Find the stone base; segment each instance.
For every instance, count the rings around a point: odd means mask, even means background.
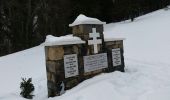
[[[71,45],[53,46],[47,46],[45,47],[46,59],[47,80],[48,90],[48,96],[51,97],[55,96],[59,96],[60,94],[61,88],[62,90],[61,83],[63,82],[65,86],[64,89],[67,90],[72,88],[79,84],[81,82],[85,80],[95,76],[101,73],[106,73],[115,71],[119,71],[124,72],[124,59],[123,52],[124,54],[123,47],[123,40],[119,40],[121,41],[113,41],[105,42],[102,45],[98,46],[100,51],[98,52],[103,53],[107,53],[108,63],[108,68],[106,68],[89,72],[85,73],[84,70],[84,65],[83,56],[88,56],[94,53],[92,52],[90,52],[94,49],[90,46],[85,45],[87,44],[75,44]],[[68,55],[71,54],[77,54],[78,62],[78,66],[79,74],[75,76],[71,77],[65,78],[64,61],[64,55]],[[112,49],[117,49],[115,48],[120,48],[121,64],[122,65],[117,66],[113,66],[112,57]]]

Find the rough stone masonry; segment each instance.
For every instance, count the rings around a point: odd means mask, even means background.
[[[101,22],[100,20],[94,18],[90,18],[83,15],[79,15],[75,21],[71,24],[68,26],[72,27],[73,36],[75,36],[81,38],[81,40],[74,42],[76,41],[69,41],[59,44],[61,43],[53,43],[53,45],[47,45],[45,46],[46,66],[47,74],[48,96],[50,97],[54,96],[58,96],[64,93],[64,91],[72,88],[79,84],[81,82],[92,77],[101,73],[105,73],[112,72],[116,70],[119,71],[124,72],[124,59],[123,52],[124,54],[123,43],[124,38],[118,38],[104,39],[103,28],[103,24],[105,24],[105,22]]]

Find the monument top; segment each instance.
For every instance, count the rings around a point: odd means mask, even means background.
[[[43,45],[47,46],[58,45],[63,45],[78,44],[83,44],[86,42],[82,40],[78,37],[71,35],[69,35],[57,37],[51,35],[47,35],[46,38],[45,42],[41,45]]]
[[[83,24],[106,24],[106,22],[103,22],[98,19],[94,18],[88,17],[82,14],[80,14],[72,24],[69,24],[70,27]]]

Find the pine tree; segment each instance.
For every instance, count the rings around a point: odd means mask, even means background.
[[[32,78],[29,78],[27,81],[26,78],[22,78],[22,81],[20,85],[21,93],[19,94],[25,98],[30,99],[32,99],[34,95],[31,93],[34,91],[34,87],[32,83]]]

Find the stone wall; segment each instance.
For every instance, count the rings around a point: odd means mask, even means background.
[[[108,61],[109,65],[108,68],[109,68],[108,72],[112,72],[116,70],[123,72],[124,72],[124,65],[125,67],[124,60],[124,51],[123,44],[123,40],[119,40],[115,41],[109,41],[105,42],[105,46],[108,56]],[[113,66],[112,60],[113,61],[112,57],[113,59],[112,54],[112,49],[117,49],[115,48],[120,48],[121,60],[121,62],[122,60],[121,65],[117,66]]]
[[[48,89],[48,96],[51,97],[49,96],[54,96],[59,95],[60,91],[61,90],[60,85],[62,81],[66,84],[65,87],[65,89],[69,89],[77,85],[79,82],[80,81],[79,76],[75,76],[70,78],[65,78],[64,67],[64,55],[73,54],[77,54],[79,58],[80,57],[82,45],[78,44],[74,44],[76,45],[70,45],[54,46],[47,46],[45,47],[46,57],[46,63],[47,77],[48,83],[47,81]]]
[[[84,61],[83,57],[86,56],[92,55],[95,54],[91,51],[93,51],[93,47],[92,46],[88,46],[86,42],[86,44],[78,44],[66,45],[62,45],[56,46],[58,45],[52,46],[47,46],[45,47],[46,63],[47,75],[48,95],[49,97],[54,96],[60,95],[61,87],[61,83],[64,82],[65,86],[65,90],[72,89],[70,88],[74,87],[81,82],[98,74],[105,72],[112,72],[116,70],[122,71],[123,73],[124,69],[124,65],[123,46],[123,40],[119,40],[115,41],[108,41],[104,42],[103,46],[98,45],[99,50],[99,54],[102,53],[107,53],[108,67],[109,68],[104,68],[102,69],[89,72],[86,72],[85,74],[84,67]],[[64,57],[65,55],[69,55],[72,54],[77,54],[78,70],[78,75],[71,77],[66,78],[65,74],[64,65]],[[115,49],[118,48],[120,49],[121,60],[121,64],[117,66],[114,66],[113,64],[112,49]]]

